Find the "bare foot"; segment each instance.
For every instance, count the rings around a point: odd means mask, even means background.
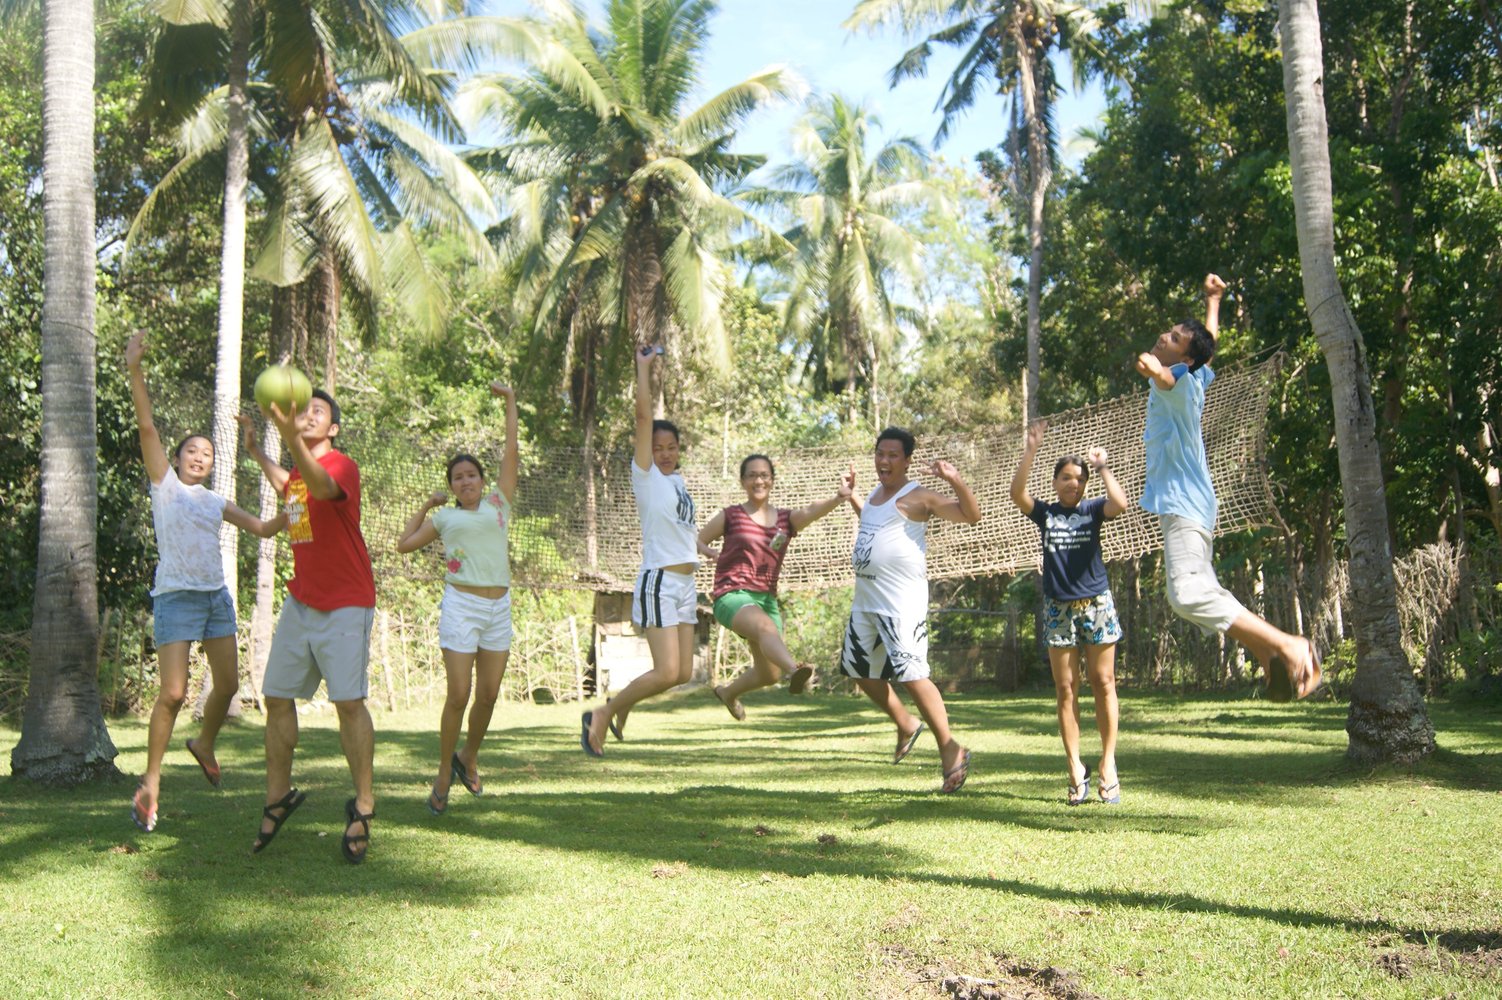
[[[593,712],[590,722],[588,740],[591,748],[597,753],[603,753],[603,742],[611,716],[608,705]]]

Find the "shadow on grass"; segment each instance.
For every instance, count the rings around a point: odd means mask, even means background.
[[[177,743],[168,760],[160,832],[144,837],[127,824],[131,782],[59,792],[10,783],[0,807],[0,875],[16,876],[27,864],[66,865],[71,844],[84,856],[80,870],[126,858],[139,869],[138,904],[162,933],[154,942],[165,995],[215,991],[227,978],[258,984],[285,982],[288,992],[338,990],[337,969],[352,958],[344,939],[359,932],[362,908],[425,905],[457,910],[510,896],[523,887],[486,866],[448,863],[434,844],[512,842],[534,848],[642,864],[678,864],[745,877],[879,879],[1007,893],[1049,902],[1211,913],[1284,924],[1386,934],[1455,951],[1490,945],[1470,930],[1418,927],[1289,907],[1243,905],[1186,894],[1064,887],[982,874],[934,871],[932,859],[885,839],[888,828],[933,826],[936,839],[953,822],[1011,825],[1067,835],[1140,832],[1180,837],[1200,837],[1229,825],[1193,800],[1227,798],[1329,809],[1325,788],[1358,785],[1370,775],[1345,766],[1342,741],[1307,737],[1343,726],[1343,706],[1246,707],[1134,693],[1121,753],[1125,786],[1185,803],[1186,812],[1063,808],[1060,753],[978,751],[970,786],[957,797],[938,796],[938,766],[931,739],[900,769],[887,765],[889,722],[862,699],[826,695],[796,700],[777,692],[750,698],[748,722],[682,720],[704,706],[705,691],[649,701],[641,711],[673,720],[670,733],[638,724],[598,762],[578,751],[576,723],[540,719],[496,731],[481,758],[493,793],[474,800],[460,793],[441,820],[428,815],[422,800],[436,764],[436,731],[379,728],[377,734],[377,817],[370,863],[351,869],[337,853],[349,780],[335,730],[305,727],[294,772],[309,798],[264,854],[249,855],[263,800],[260,728],[243,724],[227,728],[220,741],[227,791],[210,791]],[[1020,733],[1054,740],[1051,696],[963,697],[950,701],[960,740],[983,744]],[[1408,774],[1460,789],[1498,788],[1502,754],[1441,751]],[[1438,710],[1437,725],[1495,746],[1489,715]],[[643,775],[658,783],[685,774],[696,784],[662,791],[631,788]],[[843,772],[842,791],[800,786],[803,777],[828,782],[831,767]],[[1175,747],[1177,738],[1221,745],[1216,751]],[[869,736],[870,753],[849,747]]]

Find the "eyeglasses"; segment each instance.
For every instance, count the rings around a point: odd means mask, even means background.
[[[772,481],[774,476],[770,473],[753,472],[745,474],[742,479],[754,481]]]

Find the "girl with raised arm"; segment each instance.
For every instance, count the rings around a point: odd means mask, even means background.
[[[397,544],[398,552],[413,552],[441,538],[445,547],[446,583],[440,609],[439,640],[447,675],[447,696],[441,713],[439,767],[426,805],[435,816],[446,812],[451,780],[457,780],[472,796],[483,793],[478,768],[478,753],[492,716],[509,656],[512,634],[508,529],[518,476],[518,416],[514,390],[492,381],[491,393],[506,400],[506,444],[495,491],[487,492],[483,468],[475,456],[455,454],[447,464],[447,483],[455,498],[454,506],[445,506],[449,493],[437,490],[408,521]],[[464,749],[456,751],[460,725],[470,697],[472,672],[475,692]]]
[[[652,418],[651,368],[663,351],[659,345],[642,346],[636,355],[635,451],[630,474],[641,526],[642,564],[633,592],[633,622],[645,632],[654,666],[601,707],[583,713],[580,746],[589,756],[603,757],[603,741],[607,726],[620,739],[626,718],[634,704],[691,680],[696,614],[694,574],[699,559],[694,505],[679,469],[680,443],[678,430],[672,422]]]
[[[771,458],[755,453],[741,462],[740,478],[747,500],[719,511],[698,534],[700,553],[716,561],[712,599],[716,621],[746,639],[752,655],[752,666],[728,685],[714,687],[714,694],[738,722],[745,719],[745,710],[738,699],[747,692],[776,684],[784,672],[791,672],[790,692],[802,694],[813,672],[808,666],[797,667],[782,638],[782,621],[777,599],[777,582],[790,539],[852,496],[855,474],[853,464],[833,496],[796,510],[775,507],[770,498],[776,475]],[[717,552],[709,544],[723,537],[723,545]]]
[[[219,548],[220,524],[226,522],[264,538],[274,536],[286,521],[283,515],[264,522],[206,488],[215,460],[213,441],[205,435],[189,434],[173,450],[176,467],[169,460],[154,423],[142,362],[146,349],[146,333],[138,330],[128,342],[125,353],[142,454],[149,478],[153,520],[159,555],[152,592],[154,639],[158,654],[159,690],[149,722],[147,768],[133,797],[130,815],[137,826],[148,833],[155,829],[159,810],[161,765],[187,689],[190,643],[200,641],[211,670],[213,688],[205,704],[200,734],[185,744],[212,786],[220,787],[221,771],[214,752],[215,742],[239,683],[234,601],[226,586]]]
[[[1127,507],[1126,494],[1109,469],[1108,455],[1103,447],[1090,448],[1087,459],[1065,454],[1055,463],[1053,481],[1056,500],[1048,504],[1034,498],[1027,492],[1027,480],[1048,426],[1041,420],[1029,426],[1020,462],[1011,482],[1010,495],[1019,510],[1037,524],[1042,537],[1045,635],[1056,692],[1057,716],[1069,768],[1067,804],[1076,807],[1088,800],[1091,769],[1081,761],[1078,698],[1081,680],[1080,651],[1084,649],[1086,671],[1094,697],[1095,713],[1102,744],[1099,795],[1104,803],[1119,804],[1120,794],[1114,754],[1117,737],[1118,707],[1114,676],[1114,650],[1122,635],[1101,553],[1100,532],[1103,522],[1121,515]],[[1084,495],[1092,467],[1105,487],[1105,497],[1086,499]]]

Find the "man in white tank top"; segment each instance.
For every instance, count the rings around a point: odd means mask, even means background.
[[[953,498],[928,489],[906,476],[916,443],[911,432],[890,426],[876,438],[875,469],[879,484],[864,503],[850,499],[861,518],[852,558],[855,582],[851,613],[842,649],[841,668],[892,719],[898,730],[894,765],[908,756],[925,724],[934,734],[940,750],[944,793],[957,791],[967,779],[970,752],[952,738],[941,693],[928,677],[927,638],[928,581],[926,567],[926,523],[933,517],[964,524],[976,524],[982,516],[977,500],[952,464],[939,459],[931,464],[929,471],[955,489]],[[897,695],[893,684],[902,684],[916,703],[923,721],[914,718]]]

